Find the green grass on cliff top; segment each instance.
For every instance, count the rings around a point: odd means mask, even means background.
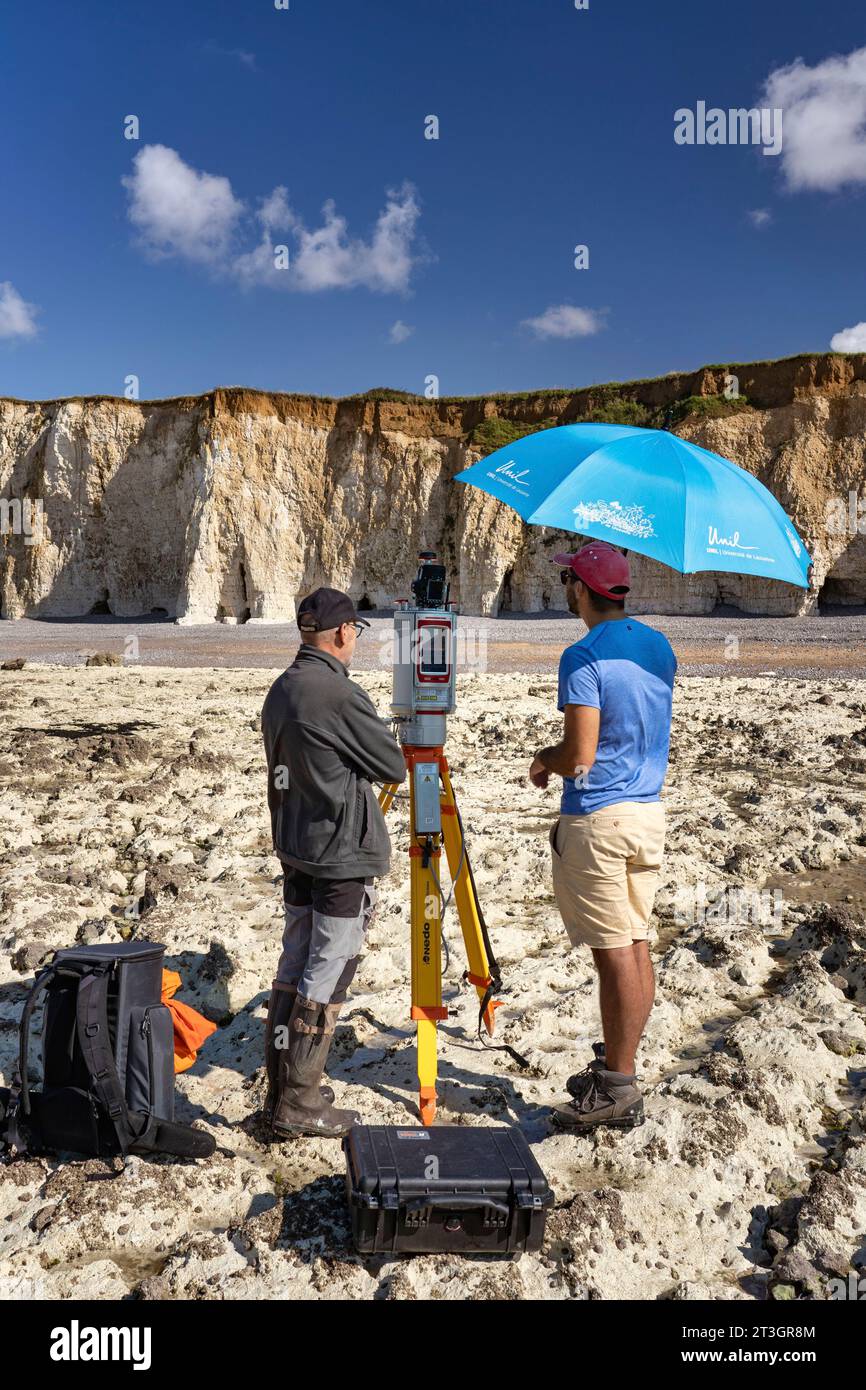
[[[593,392],[602,392],[616,398],[638,387],[697,376],[706,371],[727,371],[740,372],[751,369],[772,367],[787,362],[816,362],[833,358],[851,358],[866,361],[866,353],[846,353],[825,351],[816,353],[800,353],[777,359],[707,364],[692,370],[671,371],[665,375],[622,382],[615,381],[578,386],[556,386],[516,392],[490,392],[473,395],[458,395],[429,398],[421,394],[384,387],[379,387],[344,397],[320,396],[311,393],[285,392],[241,385],[220,386],[209,392],[136,400],[105,394],[81,395],[35,401],[12,397],[2,398],[23,405],[45,405],[77,402],[126,401],[132,405],[165,405],[197,401],[213,395],[218,391],[228,394],[236,392],[270,396],[299,401],[314,401],[330,404],[359,401],[409,402],[427,405],[445,405],[491,401],[496,402],[515,402],[544,398],[556,398]],[[603,418],[597,412],[593,418]]]

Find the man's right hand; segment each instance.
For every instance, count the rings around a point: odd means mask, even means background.
[[[550,772],[537,756],[533,760],[529,770],[529,777],[534,786],[540,789],[546,789],[549,784],[549,780]]]

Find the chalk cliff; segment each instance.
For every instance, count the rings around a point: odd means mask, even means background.
[[[866,355],[830,355],[737,366],[722,366],[635,383],[494,397],[432,400],[387,391],[341,400],[223,388],[203,396],[148,402],[101,397],[44,402],[0,401],[0,617],[74,616],[102,610],[133,618],[159,609],[184,622],[288,620],[298,598],[323,581],[345,589],[365,606],[384,607],[407,590],[419,547],[439,550],[452,571],[452,594],[465,612],[534,611],[562,606],[560,586],[548,557],[573,535],[524,525],[509,508],[450,481],[459,470],[520,431],[590,418],[665,425],[748,468],[770,488],[793,518],[815,560],[812,591],[719,573],[686,577],[634,556],[634,611],[705,614],[722,601],[756,613],[814,612],[819,602],[866,603],[866,499],[858,522],[857,501],[866,497]],[[737,377],[739,398],[729,403],[723,395],[730,374]]]

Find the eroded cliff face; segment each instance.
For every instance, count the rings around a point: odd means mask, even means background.
[[[570,423],[610,408],[612,398],[657,412],[692,397],[716,397],[724,388],[728,367],[620,386],[516,397],[445,400],[352,398],[342,401],[224,389],[199,397],[150,402],[95,398],[40,403],[0,400],[0,617],[81,616],[96,610],[133,618],[159,609],[183,622],[292,620],[297,600],[320,582],[343,588],[365,605],[384,607],[407,590],[420,548],[436,549],[451,567],[453,593],[464,612],[535,611],[563,606],[561,587],[549,556],[578,542],[573,534],[526,526],[507,507],[450,480],[483,452],[471,439],[493,417],[521,426]],[[866,514],[858,531],[850,500],[866,497],[866,357],[830,355],[735,368],[746,404],[713,418],[688,412],[675,428],[685,436],[730,458],[760,477],[792,516],[816,562],[809,594],[778,583],[710,573],[684,577],[640,556],[633,557],[633,612],[706,613],[723,601],[749,612],[780,614],[814,611],[819,598],[838,603],[866,603]]]

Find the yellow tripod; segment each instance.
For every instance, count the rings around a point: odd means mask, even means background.
[[[443,897],[439,872],[443,839],[469,967],[464,976],[476,988],[488,1034],[493,1035],[498,1002],[488,998],[492,981],[481,915],[449,769],[442,746],[403,745],[410,790],[410,862],[412,1001],[411,1017],[417,1022],[417,1063],[420,1117],[424,1126],[433,1123],[436,1114],[437,1024],[449,1015],[442,1003],[441,962],[441,932]],[[387,812],[398,790],[394,784],[383,787],[379,799],[383,812]]]

